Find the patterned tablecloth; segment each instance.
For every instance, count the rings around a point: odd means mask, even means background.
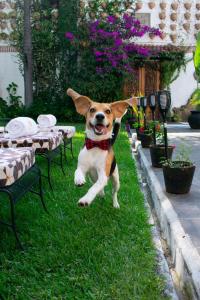
[[[12,139],[7,137],[7,134],[0,135],[0,148],[9,148],[28,147],[33,147],[36,151],[36,153],[46,152],[44,151],[48,150],[53,150],[59,146],[61,144],[63,137],[61,132],[40,132],[32,136],[22,137],[14,139],[12,137]]]
[[[0,187],[3,187],[8,186],[12,184],[17,180],[29,169],[34,165],[35,161],[35,151],[33,148],[29,148],[23,147],[25,148],[18,148],[0,149]]]

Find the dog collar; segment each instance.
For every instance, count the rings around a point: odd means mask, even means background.
[[[110,139],[103,140],[99,141],[95,141],[88,138],[86,138],[85,141],[85,145],[87,149],[88,150],[89,150],[96,147],[100,148],[102,150],[109,150],[109,149],[111,145]]]

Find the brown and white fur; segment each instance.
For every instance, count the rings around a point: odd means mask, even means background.
[[[78,165],[76,170],[74,179],[75,185],[80,186],[84,185],[86,180],[86,175],[89,174],[94,184],[92,186],[88,191],[78,202],[80,206],[86,206],[90,205],[97,195],[104,196],[104,188],[107,184],[109,178],[111,178],[113,186],[113,206],[116,208],[120,208],[117,197],[117,193],[120,187],[118,168],[117,164],[110,177],[111,166],[114,158],[113,148],[111,147],[107,150],[102,150],[97,147],[87,150],[85,145],[84,148],[80,151],[78,159]],[[67,89],[67,93],[73,99],[77,112],[86,117],[86,137],[94,141],[99,141],[113,138],[112,137],[113,121],[120,123],[122,117],[131,103],[132,99],[110,103],[100,103],[92,101],[90,98],[80,95],[71,89]]]

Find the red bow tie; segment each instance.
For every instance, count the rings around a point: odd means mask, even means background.
[[[94,141],[90,139],[86,138],[85,143],[85,147],[86,145],[87,150],[89,150],[95,147],[97,147],[101,149],[102,150],[109,150],[110,146],[110,139],[99,141]]]

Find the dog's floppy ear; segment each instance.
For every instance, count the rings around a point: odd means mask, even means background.
[[[129,100],[119,101],[118,101],[111,103],[111,108],[114,115],[114,118],[120,118],[125,114],[127,109],[129,105],[132,105],[132,99],[127,99]]]
[[[90,107],[92,102],[88,97],[84,96],[81,96],[74,100],[74,102],[75,106],[78,113],[84,116],[86,116],[87,113]]]
[[[84,116],[86,116],[87,113],[92,102],[88,97],[84,96],[83,96],[79,94],[73,90],[69,88],[67,91],[67,95],[68,95],[73,99],[76,109],[78,113]]]

